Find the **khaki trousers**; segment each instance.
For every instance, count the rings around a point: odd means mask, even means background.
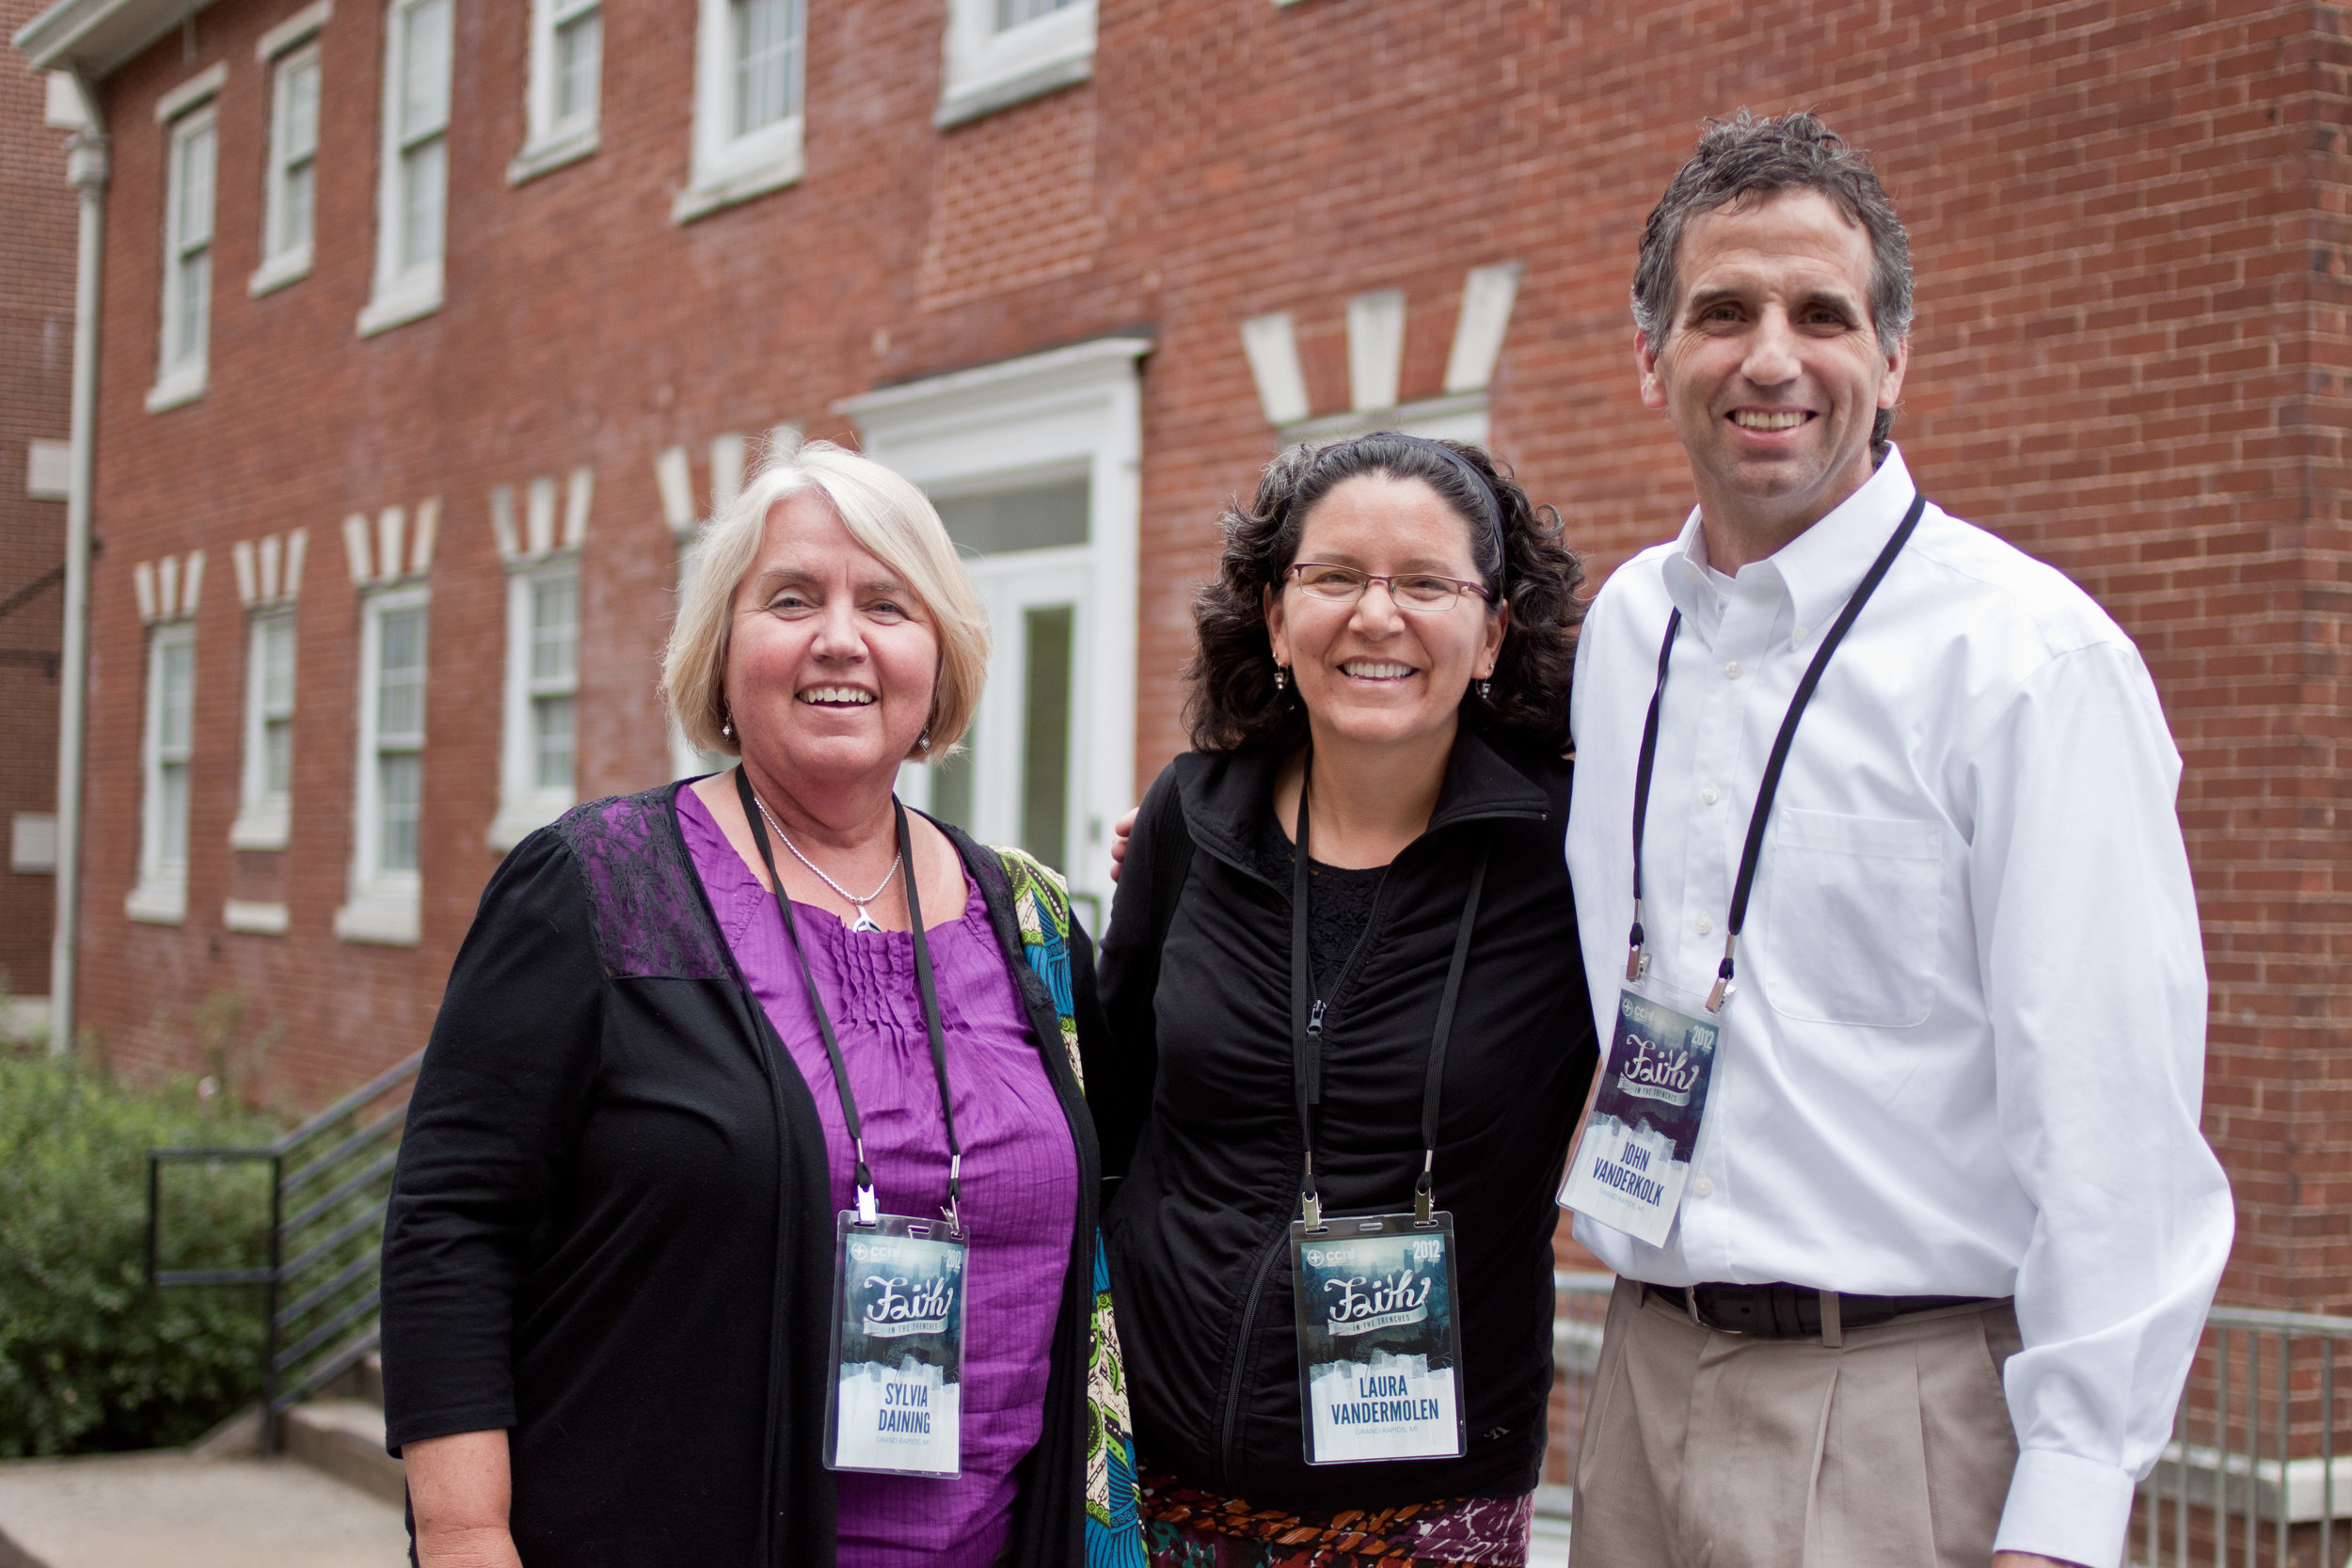
[[[2000,1380],[2003,1363],[2021,1344],[2009,1303],[1945,1309],[1844,1333],[1841,1346],[1721,1333],[1695,1324],[1684,1309],[1621,1279],[1613,1297],[1578,1455],[1571,1568],[1986,1568],[2018,1450]]]

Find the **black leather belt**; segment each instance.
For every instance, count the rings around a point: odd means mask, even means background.
[[[1644,1283],[1641,1288],[1645,1300],[1653,1294],[1710,1330],[1777,1338],[1820,1338],[1824,1329],[1821,1290],[1781,1283],[1756,1285],[1704,1283],[1691,1287],[1664,1287]],[[1872,1326],[1915,1314],[1953,1307],[1989,1305],[1997,1298],[1957,1296],[1882,1296],[1837,1293],[1838,1326],[1842,1331]]]

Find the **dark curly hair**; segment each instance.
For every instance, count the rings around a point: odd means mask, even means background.
[[[1584,573],[1551,506],[1538,506],[1482,449],[1466,443],[1441,442],[1458,463],[1426,440],[1384,431],[1332,444],[1294,446],[1268,465],[1252,504],[1231,503],[1219,519],[1225,541],[1216,574],[1194,596],[1198,652],[1184,672],[1191,688],[1185,714],[1195,748],[1222,752],[1263,746],[1291,750],[1308,737],[1307,714],[1295,693],[1277,690],[1263,599],[1295,559],[1307,516],[1338,484],[1366,475],[1425,483],[1465,521],[1476,563],[1490,592],[1511,608],[1492,682],[1491,702],[1466,690],[1460,712],[1465,728],[1512,745],[1559,755],[1567,744],[1567,703]],[[1501,511],[1502,541],[1498,547],[1486,505],[1462,463],[1483,477]]]

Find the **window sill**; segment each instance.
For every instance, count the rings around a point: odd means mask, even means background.
[[[183,875],[176,877],[158,877],[139,882],[125,898],[125,916],[135,922],[178,926],[184,924],[186,909],[186,882]]]
[[[242,813],[231,825],[229,835],[230,847],[238,850],[276,851],[286,849],[289,839],[290,821],[288,813],[282,808],[275,810],[261,808]]]
[[[146,411],[153,415],[200,399],[206,389],[207,376],[206,367],[199,365],[192,371],[179,372],[159,380],[147,395],[145,403]]]
[[[416,946],[421,939],[420,895],[414,884],[404,887],[377,887],[359,893],[336,911],[333,922],[336,938],[345,942],[373,945]]]
[[[1094,48],[1090,35],[1082,45],[1026,63],[1012,71],[945,87],[933,116],[934,129],[946,130],[1056,91],[1091,80]]]
[[[284,935],[290,927],[288,909],[283,902],[263,902],[230,899],[223,904],[223,924],[229,931],[242,934]]]
[[[486,833],[487,847],[501,853],[512,849],[532,832],[556,820],[573,805],[573,801],[568,795],[561,797],[539,796],[518,802],[502,802]]]
[[[250,275],[247,285],[249,297],[260,297],[308,277],[311,271],[313,256],[311,246],[307,245],[265,261]]]
[[[596,123],[528,143],[510,163],[506,176],[510,186],[516,186],[596,153],[600,145],[600,129]]]
[[[695,183],[679,192],[674,203],[671,221],[680,227],[723,210],[797,182],[804,174],[804,156],[797,145],[782,156],[707,182]]]
[[[358,335],[366,339],[437,312],[443,304],[442,281],[437,269],[427,282],[396,285],[391,291],[378,294],[361,310],[357,323]]]

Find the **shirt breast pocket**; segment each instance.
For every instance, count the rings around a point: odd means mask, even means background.
[[[1781,807],[1774,812],[1772,879],[1766,913],[1770,934],[1758,988],[1774,1011],[1792,1020],[1880,1027],[1914,1026],[1925,1020],[1932,1005],[1941,916],[1943,829],[1934,821],[1857,816]]]

